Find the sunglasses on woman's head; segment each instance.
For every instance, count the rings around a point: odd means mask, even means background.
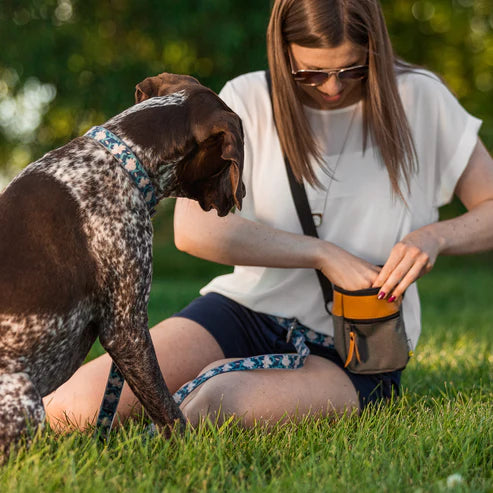
[[[292,76],[295,81],[305,85],[314,86],[318,86],[324,83],[334,74],[340,83],[341,82],[356,80],[360,80],[368,76],[368,65],[357,65],[345,68],[330,70],[312,70],[306,69],[298,70],[294,70],[291,53],[289,53],[289,57]]]

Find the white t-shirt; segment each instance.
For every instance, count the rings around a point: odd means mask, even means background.
[[[393,246],[408,233],[438,219],[438,208],[451,200],[457,182],[465,168],[476,142],[481,121],[468,114],[438,78],[429,72],[421,71],[398,75],[398,87],[411,129],[417,153],[419,170],[412,178],[410,194],[402,187],[408,206],[393,194],[387,172],[378,149],[369,142],[363,155],[362,102],[336,110],[317,110],[305,106],[306,114],[323,152],[324,160],[335,176],[333,180],[318,167],[317,175],[329,192],[305,185],[312,212],[324,212],[324,219],[317,231],[320,237],[376,265],[384,264]],[[221,98],[242,118],[245,134],[245,158],[243,179],[247,190],[242,210],[235,212],[245,218],[289,232],[303,234],[291,194],[277,133],[274,125],[270,101],[264,72],[255,72],[243,75],[227,83],[220,93]],[[243,266],[236,266],[233,273],[214,278],[200,293],[217,292],[256,311],[289,318],[295,317],[305,326],[322,333],[333,335],[332,320],[325,310],[320,286],[314,269],[289,269]],[[415,348],[421,328],[420,307],[416,283],[407,289],[403,302],[403,313],[407,334]]]

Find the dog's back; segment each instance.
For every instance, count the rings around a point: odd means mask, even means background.
[[[65,379],[65,373],[58,363],[62,358],[66,361],[70,347],[63,347],[64,339],[79,347],[90,343],[82,341],[76,325],[93,322],[89,319],[79,318],[84,312],[83,304],[88,305],[95,288],[95,265],[88,249],[86,236],[82,230],[81,215],[78,205],[64,185],[45,173],[29,170],[17,178],[0,196],[0,320],[0,373],[27,372],[42,394],[49,392]],[[64,363],[68,375],[72,370]],[[51,381],[49,389],[44,383]],[[72,329],[75,333],[65,334]]]
[[[87,240],[81,226],[81,213],[78,205],[64,185],[47,174],[37,171],[24,174],[0,195],[0,230],[2,234],[0,238],[0,313],[23,314],[50,312],[65,312],[70,308],[72,299],[82,299],[94,286],[94,268],[88,255]]]

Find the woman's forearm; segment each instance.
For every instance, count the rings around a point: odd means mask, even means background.
[[[455,192],[467,209],[467,213],[452,219],[440,222],[434,225],[430,225],[430,228],[437,237],[440,243],[439,253],[449,255],[471,254],[493,249],[493,160],[488,151],[480,139],[478,141],[467,166],[457,184]]]
[[[221,218],[213,211],[205,214],[196,203],[188,200],[179,199],[175,207],[175,243],[177,248],[190,254],[208,260],[229,265],[252,265],[268,267],[291,268],[316,268],[320,245],[319,239],[297,234],[290,233],[257,223],[233,214]]]
[[[177,248],[190,254],[208,260],[229,265],[244,265],[280,268],[299,268],[318,269],[335,284],[347,289],[359,289],[369,287],[377,275],[379,268],[345,251],[332,243],[313,237],[283,231],[231,214],[220,219],[214,211],[205,214],[196,203],[185,199],[178,199],[175,208],[175,243]]]
[[[464,214],[451,219],[442,221],[425,227],[436,236],[439,242],[439,253],[446,255],[460,255],[477,253],[489,250],[493,250],[493,200],[486,200]]]

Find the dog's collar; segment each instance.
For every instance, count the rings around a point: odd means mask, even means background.
[[[147,205],[151,216],[155,213],[155,209],[157,202],[155,192],[148,175],[144,168],[130,148],[124,141],[102,126],[94,126],[85,135],[95,140],[107,150],[129,174],[141,192]]]

